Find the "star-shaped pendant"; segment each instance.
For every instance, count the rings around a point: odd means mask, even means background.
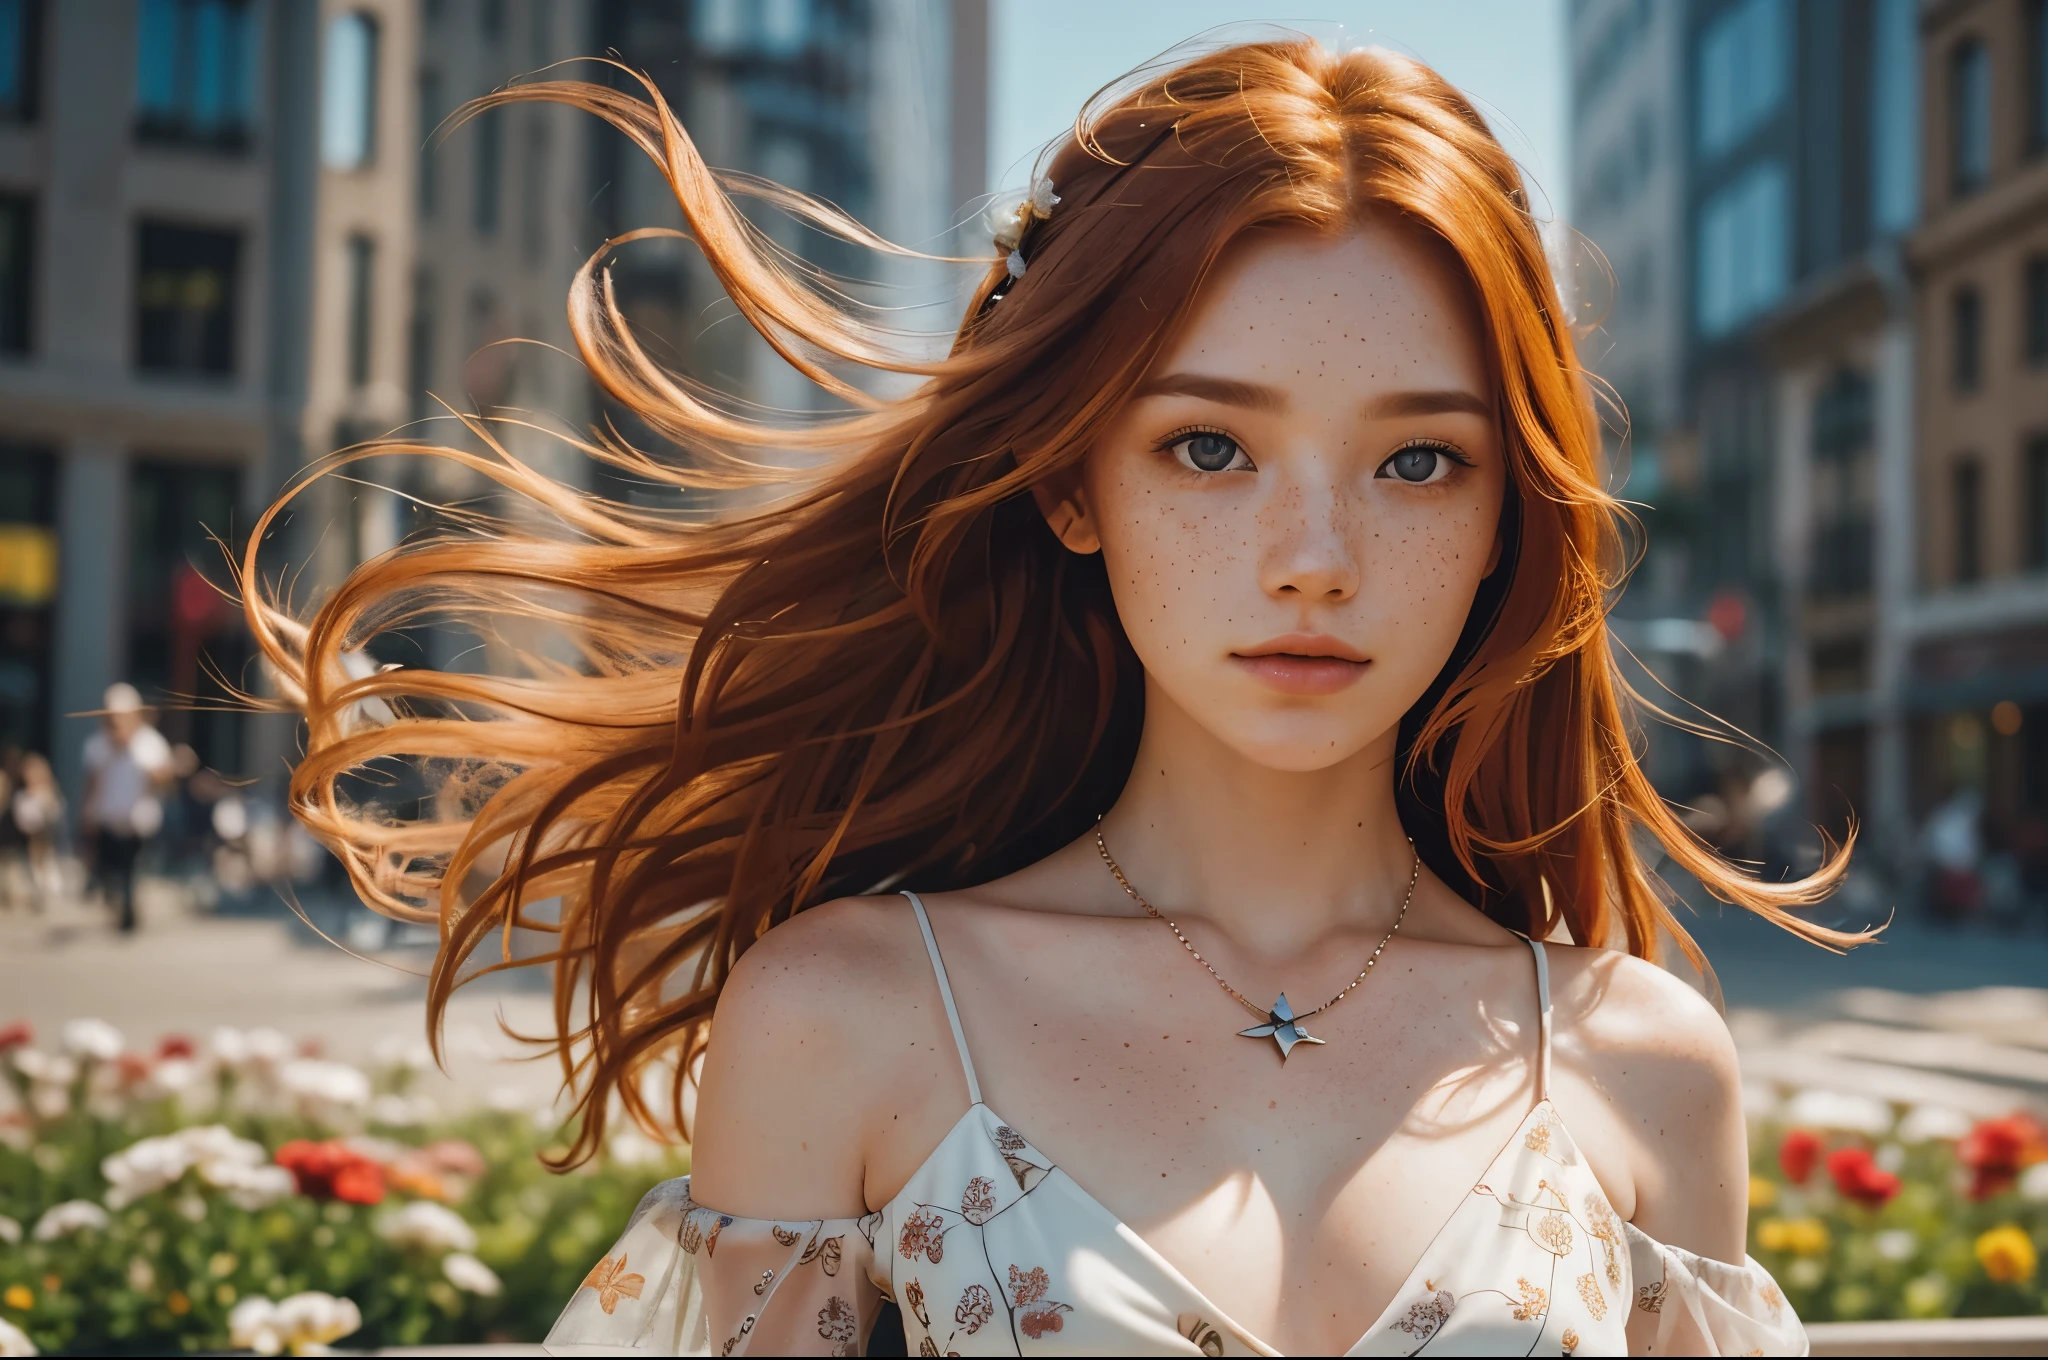
[[[1287,999],[1282,992],[1268,1013],[1268,1022],[1239,1032],[1241,1037],[1270,1038],[1274,1041],[1284,1062],[1295,1044],[1302,1043],[1320,1045],[1326,1042],[1310,1035],[1295,1018]]]

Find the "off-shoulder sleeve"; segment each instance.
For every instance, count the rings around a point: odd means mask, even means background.
[[[1631,1224],[1624,1224],[1636,1290],[1627,1331],[1630,1355],[1658,1356],[1807,1356],[1808,1339],[1799,1319],[1768,1271],[1751,1257],[1740,1267],[1661,1244]]]
[[[874,1249],[860,1219],[777,1222],[740,1218],[697,1206],[690,1198],[688,1176],[659,1184],[643,1198],[616,1244],[591,1270],[548,1334],[543,1348],[553,1356],[638,1353],[654,1355],[856,1355],[862,1353],[880,1301],[871,1276]]]

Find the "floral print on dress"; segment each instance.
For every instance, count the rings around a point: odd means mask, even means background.
[[[1046,1333],[1063,1330],[1062,1314],[1073,1311],[1069,1305],[1049,1299],[1047,1295],[1051,1285],[1047,1271],[1042,1267],[1035,1266],[1025,1273],[1014,1264],[1009,1267],[1010,1300],[1018,1330],[1035,1341]]]
[[[1578,1293],[1588,1312],[1595,1321],[1604,1320],[1607,1312],[1607,1301],[1594,1274],[1589,1272],[1578,1277],[1576,1282]]]
[[[993,1181],[985,1176],[975,1176],[969,1182],[961,1200],[960,1213],[968,1223],[978,1226],[985,1224],[995,1211],[996,1205]]]
[[[898,1251],[905,1260],[913,1260],[921,1255],[935,1265],[943,1261],[944,1247],[945,1221],[938,1213],[928,1208],[919,1208],[907,1218],[899,1236]]]
[[[594,1289],[600,1306],[605,1314],[612,1314],[622,1299],[640,1299],[645,1282],[644,1277],[637,1273],[626,1273],[628,1258],[623,1253],[617,1258],[605,1257],[588,1273],[583,1282],[584,1287]]]
[[[858,1328],[858,1317],[853,1305],[843,1298],[835,1295],[831,1297],[817,1315],[817,1334],[832,1345],[831,1354],[836,1357],[853,1355]]]
[[[1519,1299],[1511,1299],[1512,1315],[1516,1321],[1528,1321],[1538,1319],[1548,1311],[1549,1299],[1547,1290],[1534,1284],[1525,1277],[1518,1277],[1516,1283]]]
[[[994,1309],[993,1296],[985,1286],[978,1284],[971,1284],[964,1290],[960,1301],[954,1311],[954,1322],[966,1335],[973,1335],[992,1318]]]
[[[1396,1320],[1392,1325],[1415,1336],[1419,1342],[1426,1342],[1438,1332],[1448,1320],[1455,1309],[1456,1299],[1452,1292],[1436,1289],[1434,1281],[1425,1281],[1424,1289],[1434,1291],[1431,1296],[1411,1305],[1404,1316]]]

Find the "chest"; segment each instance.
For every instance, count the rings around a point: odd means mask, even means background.
[[[1239,1037],[1256,1018],[1138,921],[1080,948],[1061,949],[1058,969],[991,969],[975,954],[953,969],[962,1021],[986,1101],[1112,1225],[1160,1256],[1198,1297],[1285,1350],[1342,1350],[1393,1296],[1535,1102],[1536,1007],[1525,963],[1499,980],[1433,974],[1428,948],[1393,953],[1365,987],[1305,1023],[1324,1044],[1297,1046],[1284,1061],[1272,1041]],[[1304,1013],[1342,986],[1344,962],[1333,960],[1330,979],[1306,978]]]

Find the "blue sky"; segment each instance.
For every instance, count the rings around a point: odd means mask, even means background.
[[[1428,62],[1472,98],[1532,182],[1539,206],[1547,198],[1553,215],[1563,217],[1568,206],[1566,145],[1568,85],[1562,0],[1310,0],[1285,3],[1203,0],[993,0],[992,44],[991,188],[1017,188],[1025,184],[1034,150],[1067,128],[1079,107],[1096,89],[1178,42],[1219,25],[1277,23],[1301,28],[1329,42],[1389,47]]]

